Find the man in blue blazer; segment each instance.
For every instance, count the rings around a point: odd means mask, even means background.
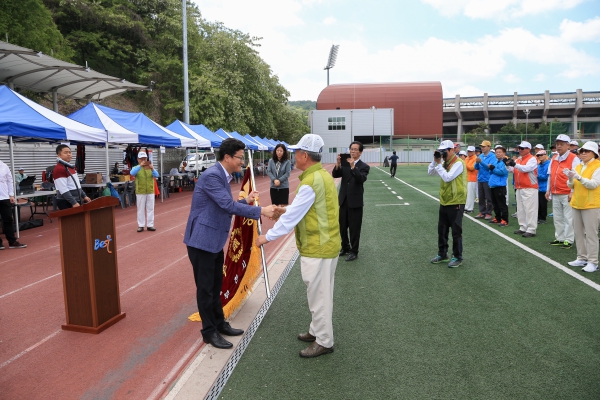
[[[202,323],[202,334],[204,342],[209,343],[218,348],[231,348],[233,344],[223,338],[220,334],[235,336],[243,334],[243,330],[233,328],[225,321],[220,296],[223,275],[224,253],[223,248],[229,236],[232,216],[237,215],[257,220],[260,216],[274,217],[277,210],[282,211],[276,206],[260,207],[250,205],[259,193],[254,191],[244,200],[237,202],[232,198],[230,183],[233,172],[240,172],[244,161],[244,152],[245,144],[240,140],[229,138],[222,142],[219,153],[219,162],[202,173],[195,187],[184,239],[193,269],[197,292],[197,304]]]

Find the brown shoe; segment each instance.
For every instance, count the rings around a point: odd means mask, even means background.
[[[308,347],[300,352],[299,354],[301,357],[308,358],[316,357],[325,354],[332,353],[334,349],[332,348],[334,347],[328,348],[324,347],[320,345],[315,341]]]
[[[303,333],[299,334],[297,338],[302,341],[307,342],[314,342],[316,339],[316,337],[307,332],[308,333]]]

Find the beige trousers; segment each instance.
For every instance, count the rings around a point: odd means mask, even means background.
[[[517,216],[520,230],[529,233],[536,234],[537,227],[538,207],[538,189],[534,188],[529,188],[525,189],[516,189],[517,209]]]
[[[555,239],[561,242],[567,241],[570,243],[574,243],[575,238],[573,228],[573,210],[569,203],[567,194],[552,194],[552,207],[555,232]]]
[[[587,209],[583,210],[573,209],[573,225],[575,237],[575,242],[577,250],[577,260],[585,260],[593,264],[598,265],[598,252],[599,248],[598,235],[598,230],[600,214],[600,209]]]
[[[334,277],[337,264],[339,257],[329,259],[301,257],[301,270],[302,278],[307,287],[307,295],[309,308],[312,318],[309,329],[309,333],[316,337],[316,342],[323,347],[330,348],[334,345],[333,334],[332,319],[333,303]]]

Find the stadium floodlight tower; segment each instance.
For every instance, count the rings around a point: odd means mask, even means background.
[[[327,86],[329,86],[329,70],[335,66],[336,61],[339,48],[339,45],[332,45],[329,56],[327,66],[323,69],[327,70]]]

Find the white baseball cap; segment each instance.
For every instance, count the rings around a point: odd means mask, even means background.
[[[571,140],[569,144],[571,145],[575,145],[579,146],[579,144],[577,140]]]
[[[544,150],[541,150],[537,151],[536,155],[545,155],[548,153]]]
[[[471,151],[473,152],[475,151],[475,147],[473,146],[468,146],[467,149],[467,151]]]
[[[536,144],[535,148],[538,149],[544,149],[544,146],[541,144]]]
[[[452,141],[450,140],[443,140],[440,144],[438,148],[438,150],[454,149],[454,145]]]
[[[460,150],[462,151],[459,151],[459,155],[463,155],[467,156],[467,154],[464,150]]]
[[[321,153],[323,149],[324,143],[323,139],[319,135],[313,134],[305,134],[296,145],[289,146],[290,149],[301,150],[309,152],[317,153]]]
[[[143,152],[138,152],[137,158],[147,158],[147,154],[146,153],[142,151]]]
[[[501,148],[503,148],[503,145],[499,144],[498,144],[496,145],[495,145],[494,149]]]
[[[594,142],[590,141],[588,141],[582,146],[580,150],[583,149],[589,150],[594,152],[596,155],[596,156],[600,155],[598,153],[598,144]]]
[[[518,147],[527,148],[531,149],[531,145],[530,143],[526,141],[522,141],[518,146]]]
[[[571,142],[571,140],[569,136],[564,134],[559,134],[555,140],[556,141],[561,141],[569,143]]]

